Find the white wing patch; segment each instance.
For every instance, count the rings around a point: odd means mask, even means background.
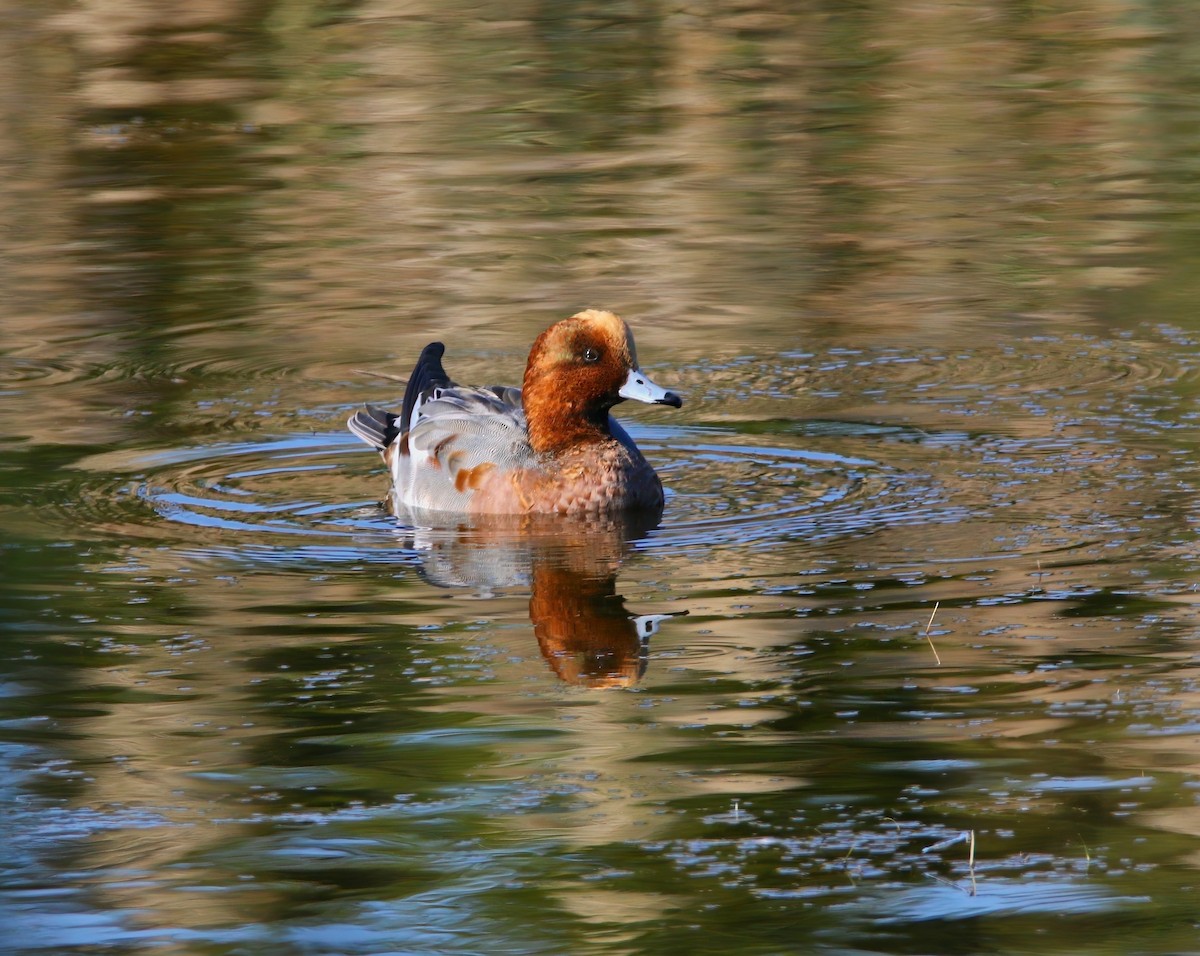
[[[415,508],[463,511],[474,490],[491,470],[512,471],[531,467],[537,459],[527,439],[525,419],[518,388],[451,386],[434,389],[415,407],[412,426],[407,437],[407,455],[399,454],[392,460],[393,480],[405,504]]]

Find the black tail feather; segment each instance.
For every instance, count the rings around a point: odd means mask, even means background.
[[[446,348],[442,342],[432,342],[425,347],[420,355],[407,383],[401,412],[399,418],[399,430],[404,433],[409,429],[412,413],[424,393],[431,388],[452,385],[451,381],[444,369],[441,360]]]
[[[349,430],[363,441],[382,452],[400,433],[398,425],[399,416],[377,406],[367,404],[351,416],[347,423]]]
[[[446,347],[440,342],[432,342],[424,348],[407,382],[401,414],[394,414],[380,407],[368,404],[350,416],[347,423],[349,430],[363,441],[382,452],[409,430],[414,412],[429,395],[433,389],[453,385],[440,362]]]

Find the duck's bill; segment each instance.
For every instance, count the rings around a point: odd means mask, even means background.
[[[678,408],[682,406],[682,398],[677,394],[665,389],[651,381],[648,377],[637,368],[633,368],[618,393],[622,398],[636,400],[651,404],[661,404]]]

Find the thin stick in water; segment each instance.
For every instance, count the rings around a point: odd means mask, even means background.
[[[403,384],[407,383],[407,378],[384,372],[362,369],[352,369],[351,371],[357,374],[361,374],[385,379]]]
[[[975,831],[973,828],[970,832],[969,867],[969,871],[971,884],[969,895],[973,897],[978,894],[975,871]]]
[[[930,636],[930,630],[937,611],[940,605],[940,600],[935,605],[926,626],[924,635],[933,653],[935,660],[937,666],[941,666],[941,661],[938,653]]]

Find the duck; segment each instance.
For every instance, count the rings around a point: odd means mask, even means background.
[[[521,387],[455,385],[443,369],[444,343],[432,342],[423,349],[408,380],[399,414],[369,403],[348,418],[348,430],[380,453],[391,476],[393,499],[413,511],[473,515],[600,515],[633,510],[661,511],[665,501],[660,478],[622,426],[609,415],[612,408],[626,399],[678,408],[683,405],[681,396],[656,384],[640,370],[633,335],[627,323],[613,312],[588,308],[545,329],[531,346]]]

